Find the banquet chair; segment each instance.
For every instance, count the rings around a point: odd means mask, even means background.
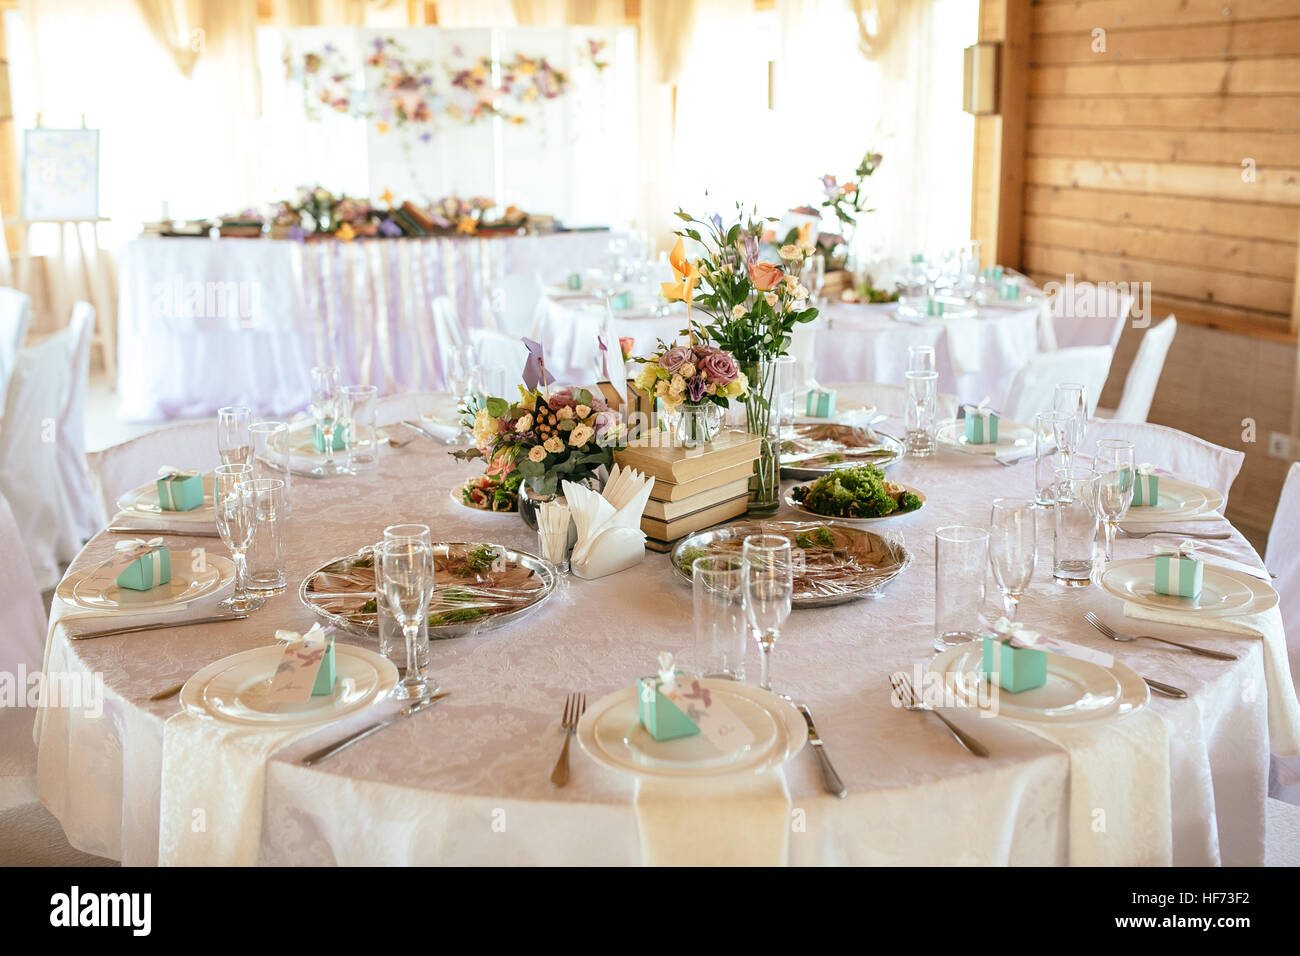
[[[1113,350],[1110,346],[1081,346],[1064,348],[1034,355],[1015,373],[1000,412],[1001,417],[1007,421],[1019,423],[1032,423],[1036,413],[1052,409],[1056,385],[1065,382],[1078,382],[1084,384],[1087,390],[1089,415],[1093,415],[1108,373]]]
[[[539,323],[539,309],[542,305],[543,284],[540,275],[529,276],[516,274],[506,276],[494,283],[490,293],[490,299],[484,310],[485,321],[484,326],[516,340],[521,336],[537,339],[536,333]]]
[[[1280,611],[1287,640],[1289,660],[1293,681],[1300,688],[1300,550],[1294,545],[1300,534],[1300,461],[1290,466],[1275,513],[1268,538],[1265,555],[1265,566],[1277,577],[1274,583],[1280,598]],[[1293,803],[1300,803],[1300,757],[1275,758],[1271,767],[1270,794]]]
[[[117,500],[124,493],[156,480],[158,468],[165,464],[184,469],[198,469],[203,472],[212,471],[220,462],[218,450],[216,420],[212,419],[168,426],[152,431],[86,456],[92,481],[107,516],[117,513]]]
[[[824,387],[836,390],[838,400],[842,409],[847,403],[858,402],[876,407],[878,413],[900,418],[905,415],[906,391],[904,386],[872,383],[843,383]],[[937,396],[936,416],[939,420],[956,418],[958,403],[957,396],[940,392]]]
[[[5,389],[31,321],[30,299],[26,294],[10,288],[0,288],[0,413],[3,413],[3,401]]]
[[[100,503],[92,487],[83,452],[84,430],[83,413],[93,308],[78,302],[67,327],[20,352],[6,392],[6,414],[0,426],[0,491],[10,502],[38,586],[43,590],[54,587],[61,575],[61,566],[77,555],[84,541],[104,523]]]
[[[1145,332],[1127,376],[1119,405],[1113,414],[1106,414],[1106,410],[1099,410],[1097,415],[1118,421],[1146,422],[1162,370],[1177,328],[1176,318],[1171,314],[1159,324]]]
[[[0,546],[8,557],[4,573],[0,578],[0,596],[4,609],[4,626],[0,628],[0,673],[13,674],[19,694],[24,694],[26,685],[18,676],[20,668],[31,674],[42,670],[47,623],[41,591],[26,556],[20,530],[8,501],[0,493]],[[32,726],[36,708],[25,706],[25,700],[18,700],[15,706],[6,706],[0,701],[0,808],[35,798],[35,751],[32,739]]]
[[[1093,316],[1062,315],[1068,303],[1064,294],[1058,294],[1054,299],[1052,319],[1053,333],[1057,348],[1068,348],[1088,346],[1109,346],[1112,350],[1117,346],[1133,304],[1133,298],[1126,291],[1111,296],[1100,286],[1097,305],[1100,314]]]
[[[1210,487],[1222,494],[1226,503],[1230,489],[1245,460],[1244,452],[1220,446],[1182,431],[1158,424],[1143,422],[1126,422],[1095,418],[1088,421],[1086,442],[1108,439],[1124,439],[1134,442],[1136,462],[1149,462],[1174,474],[1184,480]]]

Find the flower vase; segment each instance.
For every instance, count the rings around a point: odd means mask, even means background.
[[[518,510],[525,523],[531,530],[536,531],[538,527],[538,510],[543,503],[557,500],[560,496],[554,491],[546,492],[542,490],[545,478],[539,477],[525,478],[521,484],[518,495]]]
[[[721,418],[721,409],[712,403],[682,403],[674,416],[674,429],[676,440],[685,448],[696,448],[710,445],[719,426]]]
[[[747,515],[755,518],[770,517],[779,510],[780,444],[777,428],[779,423],[777,387],[778,373],[775,358],[765,358],[746,365],[744,370],[749,382],[749,392],[745,402],[747,432],[761,440],[759,454],[750,483],[750,494]]]

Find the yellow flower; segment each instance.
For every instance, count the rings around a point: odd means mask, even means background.
[[[547,439],[543,446],[547,452],[554,453],[558,453],[564,451],[564,441],[559,437],[554,435]]]
[[[693,299],[693,291],[700,281],[700,271],[686,259],[682,240],[679,236],[669,257],[671,266],[677,279],[676,283],[661,283],[661,292],[665,299],[685,301],[689,307]]]
[[[457,223],[457,232],[471,235],[476,233],[477,229],[477,225],[474,219],[469,216],[462,216]]]
[[[655,386],[658,380],[655,366],[648,364],[644,364],[635,378],[634,383],[637,389],[648,391]]]
[[[685,379],[689,379],[695,376],[696,372],[696,369],[694,365],[690,363],[686,363],[679,368],[679,375]]]
[[[582,404],[578,404],[574,410],[578,419],[584,419],[591,414],[591,409],[589,406]]]
[[[345,222],[339,228],[336,233],[337,237],[343,241],[348,242],[352,241],[356,235],[350,224]]]
[[[540,462],[544,460],[546,456],[546,449],[542,446],[538,445],[532,447],[528,453],[529,460],[533,462]]]
[[[377,132],[380,134],[384,134],[388,132],[389,128],[389,124],[380,120],[376,125]]]
[[[473,439],[476,446],[482,448],[488,447],[498,432],[498,422],[485,408],[477,411],[475,416],[473,428]]]

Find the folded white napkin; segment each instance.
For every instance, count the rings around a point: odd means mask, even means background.
[[[1267,708],[1271,751],[1278,756],[1300,756],[1300,708],[1289,665],[1285,635],[1280,611],[1277,607],[1254,614],[1225,617],[1208,617],[1192,613],[1162,609],[1124,602],[1125,617],[1169,624],[1174,626],[1206,629],[1227,633],[1261,637],[1263,644],[1264,673],[1268,697]]]
[[[618,572],[634,565],[644,557],[645,534],[640,527],[640,521],[654,481],[637,471],[615,465],[601,494],[567,480],[562,483],[566,501],[571,513],[576,531],[576,542],[570,559],[573,572],[580,578],[590,579]]]
[[[635,800],[643,863],[649,866],[779,866],[787,864],[791,803],[782,769],[775,768],[754,776],[738,775],[707,780],[662,780],[646,778],[639,780]]]
[[[947,334],[949,358],[955,375],[960,376],[979,372],[981,367],[982,335],[978,318],[952,318],[944,317],[943,322]]]
[[[1159,524],[1167,527],[1171,534],[1177,533],[1177,525],[1190,522],[1226,522],[1226,518],[1218,512],[1211,512],[1195,515],[1172,518],[1167,515],[1162,516],[1158,514],[1142,514],[1149,509],[1139,508],[1130,508],[1125,518],[1119,523],[1124,526],[1131,525],[1140,525]]]

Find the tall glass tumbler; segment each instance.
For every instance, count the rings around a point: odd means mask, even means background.
[[[253,478],[278,478],[284,482],[283,505],[282,515],[287,518],[291,515],[292,481],[290,466],[290,451],[289,424],[283,421],[267,420],[252,423],[249,430],[252,453],[250,463],[253,467]]]
[[[286,584],[286,557],[284,520],[285,482],[277,478],[258,478],[244,482],[243,487],[251,502],[252,532],[245,558],[247,586],[249,590],[265,594],[282,591]]]
[[[746,574],[747,564],[743,558],[733,555],[707,555],[695,559],[692,568],[695,668],[701,676],[743,681],[745,677],[745,658],[748,641],[748,625],[746,615]]]
[[[1073,419],[1065,412],[1049,411],[1036,413],[1034,425],[1035,451],[1035,482],[1034,503],[1041,507],[1049,507],[1055,502],[1055,471],[1065,466],[1062,456],[1062,438],[1066,429],[1073,427]]]
[[[908,371],[932,372],[936,371],[936,358],[935,347],[928,345],[909,345],[908,350]]]
[[[248,464],[250,452],[250,441],[249,430],[252,414],[250,408],[243,406],[227,406],[218,409],[218,450],[222,464]]]
[[[906,375],[905,424],[907,453],[914,457],[929,457],[935,453],[936,447],[937,371],[908,371]]]
[[[1090,583],[1094,560],[1094,551],[1099,523],[1096,505],[1095,473],[1091,467],[1073,465],[1056,471],[1054,516],[1053,576],[1057,583],[1067,587],[1083,587]]]
[[[989,558],[989,532],[983,528],[956,525],[937,528],[935,535],[935,630],[934,647],[940,651],[978,639],[987,631],[981,617],[985,596],[985,584]]]
[[[346,441],[348,466],[353,472],[377,468],[379,459],[379,445],[377,419],[378,403],[378,387],[373,385],[353,385],[342,388],[342,411]]]

